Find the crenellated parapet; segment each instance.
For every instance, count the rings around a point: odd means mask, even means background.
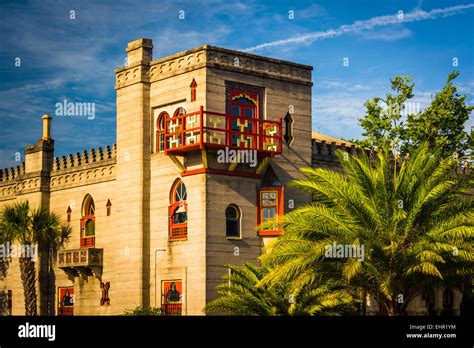
[[[0,201],[12,199],[16,196],[40,190],[53,190],[99,182],[114,180],[117,151],[116,144],[112,146],[93,148],[89,150],[54,158],[50,172],[45,174],[41,172],[29,173],[25,173],[25,162],[18,166],[4,169],[0,169]],[[42,183],[42,175],[46,175],[48,182]]]
[[[14,167],[2,169],[0,169],[0,185],[4,183],[11,182],[18,179],[19,177],[25,173],[25,162],[22,162],[21,165]]]
[[[117,156],[116,145],[113,146],[99,147],[97,149],[93,148],[87,151],[78,152],[64,156],[55,158],[53,162],[53,167],[51,173],[50,190],[53,191],[73,187],[113,180],[115,179],[116,156]]]
[[[318,141],[313,139],[312,144],[312,162],[330,162],[336,164],[338,163],[338,159],[336,155],[336,150],[341,150],[353,155],[357,155],[357,149],[356,145],[343,143],[329,142],[329,143],[325,140]]]
[[[107,145],[105,148],[99,147],[97,149],[93,148],[88,151],[84,150],[81,152],[77,152],[74,154],[70,154],[60,157],[55,157],[53,161],[52,172],[51,170],[52,175],[76,170],[85,166],[90,167],[106,165],[110,162],[115,162],[116,156],[116,143],[112,146]]]

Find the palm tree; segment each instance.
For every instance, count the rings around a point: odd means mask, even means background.
[[[207,305],[205,309],[206,313],[212,313],[234,315],[257,316],[296,315],[322,315],[341,314],[350,310],[353,299],[349,293],[341,289],[336,289],[328,285],[316,288],[306,287],[292,291],[289,284],[280,283],[270,287],[266,286],[260,287],[255,286],[270,270],[265,267],[258,267],[250,263],[245,263],[242,268],[228,264],[231,271],[230,275],[224,277],[225,282],[217,287],[217,293],[221,296]]]
[[[282,226],[285,232],[270,248],[261,260],[274,270],[263,278],[259,285],[277,286],[282,282],[290,282],[296,287],[301,287],[321,278],[342,281],[349,287],[361,289],[375,297],[383,313],[394,315],[404,313],[411,300],[434,286],[442,284],[453,284],[473,274],[473,244],[474,230],[473,211],[474,201],[467,191],[472,185],[472,177],[454,175],[455,162],[451,158],[441,159],[439,150],[431,149],[425,143],[412,155],[411,159],[403,161],[397,171],[388,150],[381,151],[373,161],[361,150],[358,156],[350,156],[340,151],[336,153],[344,173],[321,168],[301,170],[307,178],[293,182],[293,186],[311,195],[314,202],[301,206],[283,217]],[[327,252],[334,243],[339,246],[349,245],[364,251],[363,257],[330,258]]]
[[[31,215],[32,227],[33,231],[36,231],[41,259],[39,280],[40,284],[40,294],[44,292],[45,296],[40,297],[40,312],[49,315],[54,315],[55,307],[55,302],[54,298],[55,292],[55,280],[54,266],[58,250],[62,247],[69,241],[72,229],[68,224],[64,224],[58,215],[40,207],[32,211]]]
[[[0,216],[0,232],[2,239],[14,243],[18,243],[24,248],[33,248],[36,244],[42,252],[46,251],[46,257],[41,256],[41,259],[45,258],[47,262],[48,274],[49,280],[49,272],[52,268],[52,258],[56,251],[69,239],[71,229],[67,226],[62,224],[59,218],[56,214],[48,212],[45,208],[40,207],[31,211],[29,205],[28,201],[23,201],[5,207]],[[37,315],[36,269],[35,262],[31,255],[26,255],[22,253],[19,258],[21,277],[24,291],[25,303],[25,315],[31,316]],[[49,285],[46,294],[46,298],[50,298]],[[40,280],[40,288],[45,288],[41,285],[43,279]]]

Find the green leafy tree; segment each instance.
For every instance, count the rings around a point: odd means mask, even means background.
[[[48,271],[52,270],[54,260],[53,256],[62,245],[68,241],[71,230],[68,225],[64,225],[56,214],[52,213],[41,207],[30,211],[28,200],[10,205],[5,207],[0,216],[0,235],[2,240],[20,244],[24,247],[32,248],[37,244],[39,248],[40,252],[44,251],[46,256],[40,255],[40,258],[45,258]],[[38,301],[36,282],[37,278],[36,268],[34,259],[28,255],[21,254],[19,259],[20,269],[25,301],[25,315],[30,316],[37,315]],[[49,280],[40,279],[40,288],[44,288],[43,284],[47,283],[46,290],[47,302],[50,302],[49,284]],[[40,271],[40,276],[46,275]],[[51,273],[47,272],[48,279]]]
[[[459,74],[459,72],[453,72],[449,74],[446,84],[442,90],[436,94],[429,107],[419,114],[410,114],[407,116],[406,129],[404,138],[416,148],[423,142],[427,142],[433,147],[437,147],[441,148],[443,156],[449,156],[455,154],[461,157],[467,149],[469,145],[469,135],[465,130],[465,123],[469,118],[470,113],[474,108],[474,106],[466,106],[466,95],[460,95],[457,91],[457,87],[453,85],[453,81]]]
[[[271,271],[266,267],[258,267],[250,263],[245,263],[242,268],[231,265],[227,266],[232,270],[230,276],[224,276],[225,282],[217,287],[217,293],[221,296],[207,305],[205,309],[206,313],[212,313],[234,315],[259,316],[298,315],[338,315],[349,312],[352,308],[353,298],[347,291],[327,283],[319,287],[305,286],[294,290],[289,283],[275,283],[270,287],[266,285],[258,286],[258,283]]]
[[[405,108],[405,102],[413,97],[413,89],[414,87],[413,78],[405,76],[397,76],[391,80],[391,89],[396,93],[387,93],[385,99],[378,97],[370,99],[364,104],[367,110],[365,117],[359,119],[359,123],[364,130],[363,134],[366,138],[358,142],[363,146],[371,148],[382,148],[397,142],[402,137],[403,131],[403,127],[402,114]]]
[[[473,218],[474,200],[465,191],[473,186],[470,176],[457,176],[453,174],[455,164],[452,157],[441,159],[441,151],[423,143],[408,161],[403,161],[398,172],[393,170],[393,162],[388,154],[388,148],[379,152],[373,161],[362,151],[356,156],[347,156],[340,151],[336,152],[344,173],[321,168],[301,170],[308,178],[294,182],[293,186],[311,195],[315,201],[298,208],[284,216],[282,223],[285,233],[277,239],[263,259],[264,264],[273,269],[260,283],[271,288],[287,281],[299,288],[324,278],[344,282],[348,288],[358,288],[374,296],[381,307],[381,314],[397,315],[405,312],[407,306],[414,297],[437,285],[454,285],[473,274],[474,258],[473,251],[474,223]],[[326,258],[327,245],[354,245],[364,249],[364,258]]]
[[[465,152],[472,144],[472,139],[465,130],[465,124],[474,107],[466,104],[466,95],[460,95],[452,81],[458,77],[459,72],[451,72],[448,77],[446,84],[442,90],[435,95],[429,107],[421,112],[415,112],[417,107],[407,108],[407,102],[414,97],[413,91],[414,87],[413,78],[405,76],[397,76],[391,80],[391,88],[395,93],[388,93],[385,99],[375,97],[364,104],[366,108],[366,115],[358,121],[364,130],[362,134],[366,139],[353,141],[365,147],[380,149],[389,146],[404,155],[412,151],[425,142],[429,143],[431,147],[441,148],[442,156],[450,156],[456,153],[459,158],[463,156]]]

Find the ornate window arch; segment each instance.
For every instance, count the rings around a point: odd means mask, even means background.
[[[186,114],[186,111],[184,107],[178,107],[175,111],[173,115],[173,117],[184,115]]]
[[[95,206],[93,198],[90,194],[86,194],[82,204],[81,215],[81,230],[80,247],[84,248],[95,247]]]
[[[170,202],[168,218],[169,218],[169,240],[180,240],[187,239],[188,212],[187,197],[187,190],[185,184],[179,179],[177,179],[172,186],[170,193]]]
[[[156,152],[163,152],[165,149],[165,118],[169,118],[169,116],[167,112],[161,112],[158,117],[157,119],[156,128]]]
[[[234,238],[241,239],[241,217],[242,216],[240,208],[236,204],[231,204],[226,207],[225,213],[226,221],[226,238]]]

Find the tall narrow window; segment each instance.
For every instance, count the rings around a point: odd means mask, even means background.
[[[165,149],[165,118],[169,117],[167,113],[166,112],[162,112],[158,117],[156,127],[156,152],[163,152]]]
[[[94,202],[91,196],[87,194],[84,199],[82,206],[81,231],[80,247],[84,248],[95,247],[95,207]]]
[[[107,216],[110,216],[111,214],[111,209],[112,205],[109,199],[108,200],[106,204]]]
[[[241,238],[241,232],[240,225],[241,215],[240,210],[236,205],[232,204],[228,206],[227,207],[225,211],[226,223],[226,237],[229,238]]]
[[[72,211],[70,207],[71,206],[68,206],[67,213],[67,222],[71,222],[71,215]]]
[[[191,92],[191,102],[195,101],[196,99],[196,92],[197,84],[195,80],[196,79],[193,79],[190,86]]]
[[[284,211],[283,204],[283,186],[279,187],[264,187],[257,191],[257,225],[274,222],[274,224],[260,229],[259,234],[261,236],[274,236],[282,234],[282,231],[278,224],[281,220]]]
[[[187,239],[187,225],[188,219],[187,202],[187,192],[186,187],[182,181],[178,179],[173,185],[170,194],[169,219],[169,240],[180,240]]]

